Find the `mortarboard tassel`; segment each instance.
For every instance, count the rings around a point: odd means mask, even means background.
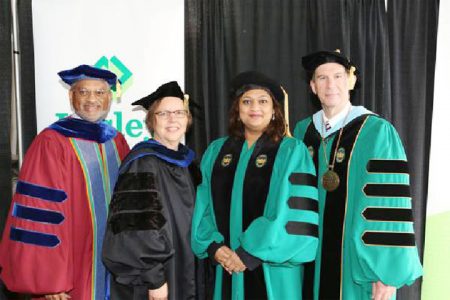
[[[357,79],[355,74],[356,68],[353,66],[351,66],[349,72],[349,77],[348,86],[349,90],[353,90],[355,87],[356,81]]]
[[[116,84],[115,88],[116,86],[116,98],[120,98],[122,94],[122,92],[120,80],[117,80]]]
[[[184,107],[188,112],[189,113],[190,113],[189,106],[189,96],[188,94],[184,94],[184,98],[183,96],[184,100],[183,101]]]
[[[290,134],[289,119],[289,110],[288,99],[288,95],[284,88],[281,86],[284,96],[284,114],[286,130],[285,132],[287,137],[292,137],[291,132]]]

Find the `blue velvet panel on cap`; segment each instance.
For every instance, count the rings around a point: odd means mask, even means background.
[[[117,76],[113,73],[107,70],[86,65],[81,65],[77,67],[72,69],[60,71],[58,74],[63,81],[68,84],[71,85],[80,80],[87,79],[95,79],[104,80],[113,88],[115,87],[117,80]]]

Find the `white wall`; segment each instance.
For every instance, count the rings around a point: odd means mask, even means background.
[[[422,299],[429,300],[449,299],[450,291],[449,279],[450,275],[450,168],[450,61],[449,57],[450,49],[450,1],[440,1],[436,66],[434,95],[430,161],[426,229],[425,235],[424,268]]]

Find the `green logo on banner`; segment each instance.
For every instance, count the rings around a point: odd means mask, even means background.
[[[103,68],[115,73],[118,77],[121,82],[121,90],[122,96],[128,88],[132,85],[133,81],[132,73],[116,56],[112,56],[109,60],[106,56],[102,56],[94,65],[99,68]],[[114,95],[115,97],[115,92]]]

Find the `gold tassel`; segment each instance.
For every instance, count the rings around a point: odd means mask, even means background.
[[[356,68],[353,66],[351,66],[349,71],[349,75],[348,86],[349,90],[353,90],[355,86],[357,79],[356,75],[355,74]]]
[[[285,135],[289,137],[292,137],[289,126],[289,108],[288,99],[288,95],[284,88],[281,86],[280,86],[283,92],[284,96],[284,109],[285,127]]]
[[[120,98],[122,94],[121,84],[119,80],[117,80],[116,85],[116,98]]]
[[[189,106],[189,96],[188,94],[184,94],[184,98],[183,103],[184,107],[188,112],[189,113],[190,113]]]

